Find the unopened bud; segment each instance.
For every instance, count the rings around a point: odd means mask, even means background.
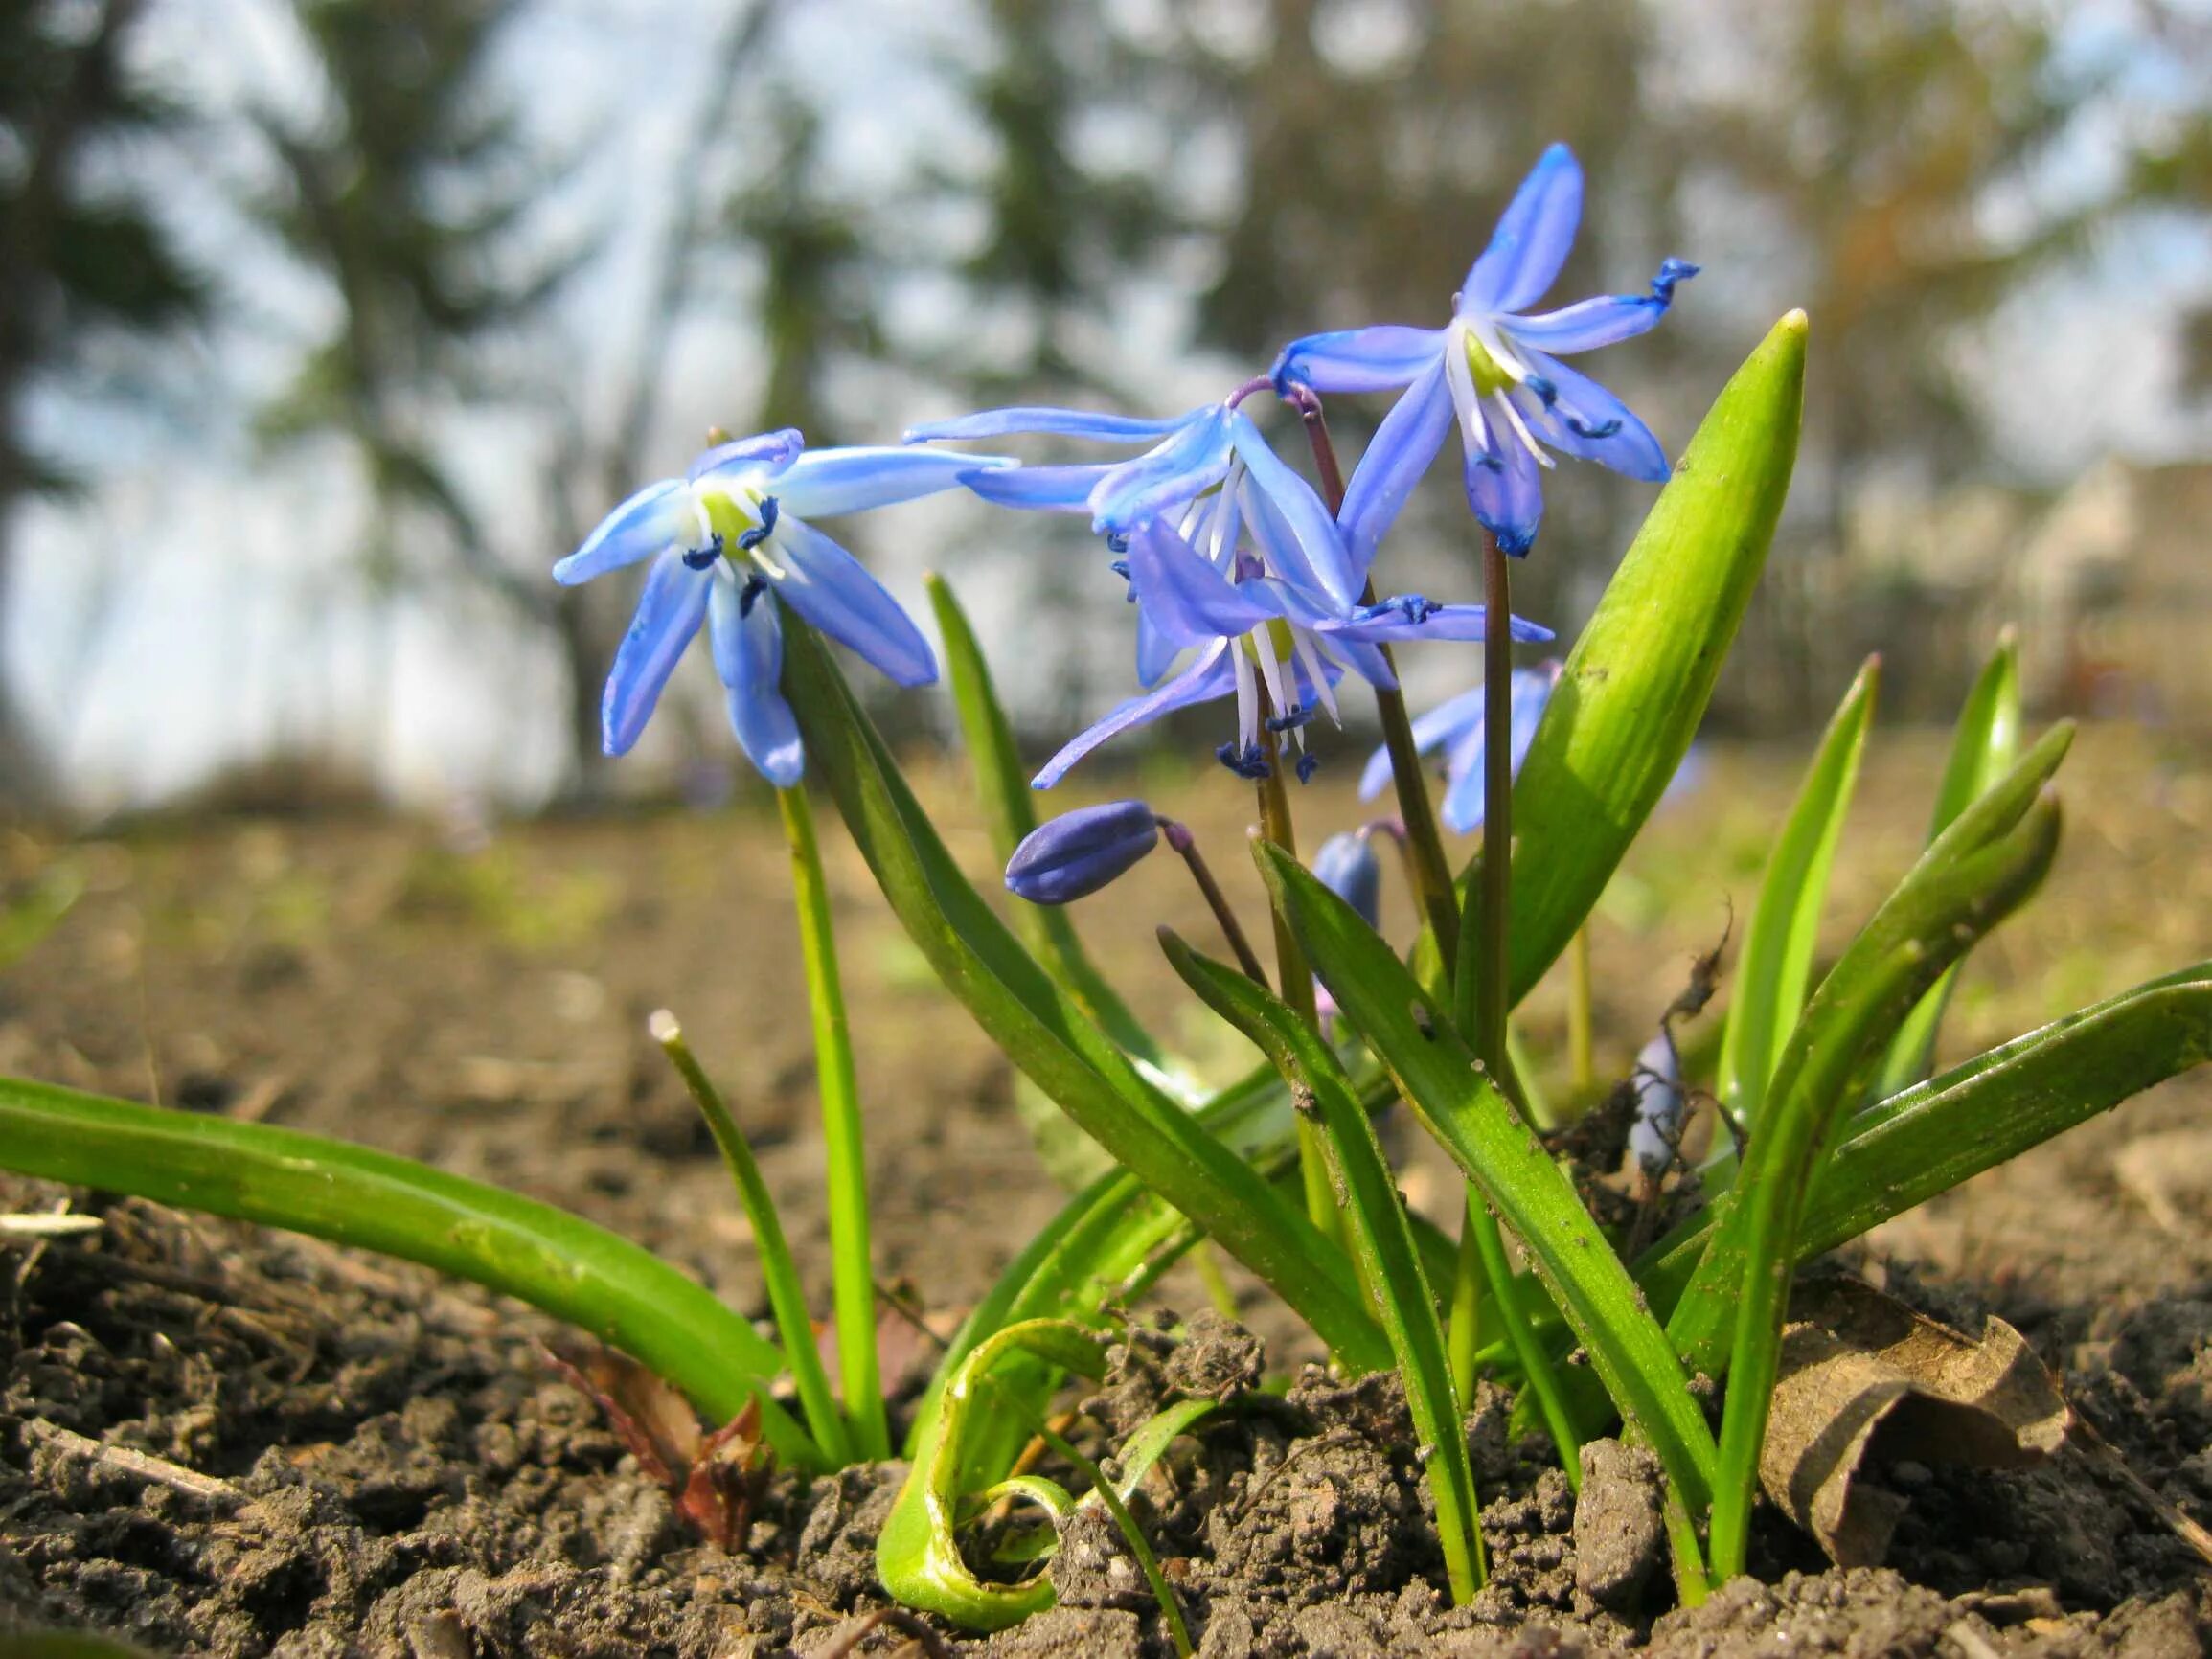
[[[1669,1033],[1663,1028],[1638,1054],[1632,1080],[1638,1103],[1629,1137],[1629,1148],[1647,1176],[1660,1176],[1676,1161],[1682,1126],[1684,1102],[1678,1057]]]
[[[1159,841],[1159,826],[1151,807],[1142,801],[1126,800],[1075,809],[1044,824],[1022,840],[1005,870],[1006,886],[1017,896],[1037,904],[1061,905],[1103,889],[1146,856]]]
[[[1373,928],[1379,925],[1381,870],[1368,834],[1360,832],[1342,832],[1331,836],[1319,847],[1312,863],[1312,873],[1326,886],[1352,906]]]

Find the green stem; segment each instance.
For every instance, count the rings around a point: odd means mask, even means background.
[[[1120,1531],[1160,1609],[1178,1659],[1191,1659],[1195,1651],[1185,1617],[1150,1544],[1109,1478],[1092,1462],[1040,1419],[1034,1424],[1037,1434],[1085,1479]]]
[[[834,1320],[844,1406],[860,1458],[880,1462],[892,1454],[879,1377],[875,1290],[863,1127],[827,885],[809,802],[802,786],[776,791],[789,848],[815,1048],[817,1081],[826,1155],[826,1188],[832,1263]]]
[[[1579,1491],[1581,1475],[1579,1460],[1580,1441],[1574,1425],[1574,1413],[1548,1352],[1520,1303],[1516,1279],[1497,1220],[1478,1193],[1471,1189],[1465,1226],[1474,1241],[1476,1255],[1489,1290],[1488,1302],[1496,1308],[1510,1345],[1533,1392],[1570,1484]]]
[[[1283,777],[1282,738],[1266,724],[1272,707],[1264,686],[1260,693],[1262,746],[1265,771],[1256,784],[1262,836],[1294,859],[1296,855],[1295,830]],[[1337,1204],[1328,1170],[1326,1146],[1319,1126],[1301,1111],[1296,1122],[1302,1186],[1309,1219],[1327,1239],[1341,1239]],[[1304,1023],[1318,1030],[1319,1020],[1311,972],[1290,925],[1279,907],[1271,910],[1276,947],[1277,974],[1282,999]]]
[[[1474,1227],[1463,1223],[1448,1309],[1448,1350],[1454,1389],[1463,1414],[1471,1410],[1484,1345],[1482,1329],[1482,1290],[1484,1276]]]
[[[808,1425],[826,1455],[839,1467],[855,1461],[846,1424],[832,1396],[819,1354],[797,1271],[776,1208],[752,1152],[721,1095],[691,1051],[673,1013],[663,1009],[650,1015],[648,1030],[668,1055],[707,1123],[732,1176],[752,1227],[763,1278]]]

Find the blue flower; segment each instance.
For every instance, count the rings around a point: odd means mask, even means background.
[[[1382,688],[1397,683],[1378,645],[1421,639],[1472,641],[1486,637],[1484,607],[1436,604],[1415,594],[1370,604],[1334,602],[1292,575],[1302,552],[1274,498],[1247,476],[1194,506],[1184,516],[1206,552],[1159,518],[1143,520],[1129,536],[1127,573],[1139,611],[1139,680],[1152,689],[1119,706],[1064,746],[1033,780],[1035,788],[1050,788],[1080,760],[1109,738],[1178,709],[1234,694],[1238,707],[1237,737],[1216,753],[1241,776],[1265,776],[1261,690],[1265,687],[1268,726],[1303,744],[1303,729],[1319,708],[1336,719],[1334,685],[1347,668]],[[1510,625],[1516,639],[1549,640],[1549,630],[1516,618]],[[1308,487],[1291,475],[1291,483],[1320,510],[1328,539],[1338,544],[1338,532]],[[1185,651],[1196,653],[1170,678],[1167,671]],[[1311,769],[1311,757],[1301,758],[1301,778]]]
[[[1441,748],[1446,756],[1446,790],[1441,810],[1442,819],[1455,833],[1471,833],[1482,825],[1485,809],[1485,691],[1481,684],[1435,707],[1414,720],[1412,730],[1417,748],[1424,754]],[[1531,669],[1514,670],[1509,717],[1511,764],[1516,775],[1525,760],[1542,714],[1562,671],[1560,662],[1551,661]],[[1360,777],[1359,795],[1362,800],[1377,797],[1391,781],[1391,761],[1386,748],[1377,748]]]
[[[1159,840],[1159,820],[1143,800],[1122,800],[1076,809],[1044,823],[1022,840],[1006,867],[1004,878],[1008,889],[1032,903],[1060,905],[1102,890],[1150,853]]]
[[[1311,868],[1318,880],[1353,907],[1371,927],[1379,927],[1381,875],[1380,865],[1372,846],[1373,833],[1370,827],[1358,830],[1335,833],[1327,838],[1316,852]]]
[[[706,620],[735,734],[753,764],[778,787],[797,784],[805,765],[796,721],[780,690],[782,646],[778,605],[785,604],[903,686],[933,682],[937,668],[925,640],[893,599],[853,557],[804,518],[855,512],[955,488],[965,473],[1009,463],[991,457],[943,455],[897,447],[831,449],[806,453],[800,432],[787,429],[723,443],[697,456],[684,477],[649,484],[614,509],[553,572],[556,580],[573,586],[613,569],[651,559],[638,607],[610,671],[603,698],[603,741],[608,755],[625,754],[636,742],[683,650]]]
[[[1526,313],[1558,278],[1582,216],[1583,174],[1569,148],[1554,144],[1524,180],[1455,298],[1453,321],[1437,330],[1389,325],[1306,336],[1285,348],[1271,372],[1278,389],[1299,383],[1324,393],[1407,389],[1383,420],[1355,472],[1341,513],[1355,558],[1364,566],[1454,423],[1463,438],[1466,494],[1477,517],[1508,554],[1525,555],[1537,534],[1542,511],[1540,471],[1555,465],[1545,446],[1603,464],[1632,478],[1657,482],[1667,474],[1667,460],[1650,430],[1614,396],[1558,358],[1623,340],[1653,329],[1669,308],[1675,285],[1699,268],[1673,258],[1663,262],[1647,294],[1592,298],[1550,312]]]
[[[913,428],[904,435],[907,443],[1039,434],[1117,443],[1153,441],[1152,447],[1129,461],[1109,465],[1036,466],[982,471],[966,481],[978,495],[1002,505],[1040,511],[1089,511],[1096,532],[1125,539],[1153,518],[1179,513],[1210,491],[1231,499],[1257,492],[1286,531],[1276,557],[1281,575],[1346,608],[1357,602],[1366,583],[1366,567],[1353,559],[1328,511],[1310,488],[1269,446],[1257,425],[1230,398],[1169,420],[1144,420],[1045,407],[1010,407]]]

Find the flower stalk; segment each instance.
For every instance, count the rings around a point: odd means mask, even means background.
[[[1162,838],[1184,861],[1245,975],[1264,987],[1269,982],[1266,971],[1186,824],[1162,817],[1157,820]]]

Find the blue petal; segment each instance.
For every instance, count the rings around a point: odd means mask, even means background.
[[[1554,394],[1540,432],[1558,447],[1580,458],[1597,461],[1627,476],[1649,482],[1663,482],[1671,471],[1664,451],[1647,426],[1614,395],[1585,375],[1539,352],[1531,352],[1531,367],[1550,381]]]
[[[795,786],[803,775],[805,756],[795,717],[780,690],[782,641],[775,598],[765,591],[757,592],[749,607],[742,602],[742,583],[717,576],[708,611],[714,662],[726,690],[726,706],[734,732],[752,764],[776,787]]]
[[[785,510],[808,517],[831,517],[915,499],[961,486],[967,473],[1015,466],[1012,459],[895,446],[820,449],[801,455],[774,479],[772,489]]]
[[[1453,425],[1453,410],[1441,358],[1409,387],[1382,420],[1353,473],[1339,515],[1357,572],[1363,578],[1373,562],[1380,544]]]
[[[1182,673],[1151,692],[1126,701],[1070,741],[1051,759],[1033,780],[1034,789],[1051,788],[1083,757],[1110,738],[1173,711],[1230,694],[1235,690],[1234,670],[1228,654],[1233,644],[1221,639],[1191,664]]]
[[[981,412],[957,419],[907,428],[902,439],[907,443],[982,439],[1019,434],[1044,434],[1111,442],[1131,442],[1163,437],[1184,424],[1189,416],[1161,420],[1143,420],[1107,414],[1040,406],[1022,406]]]
[[[1349,639],[1365,643],[1437,641],[1474,642],[1486,639],[1486,611],[1482,605],[1443,605],[1432,607],[1421,621],[1415,622],[1402,612],[1385,610],[1372,616],[1334,620],[1318,625],[1316,630],[1333,639]],[[1511,635],[1516,642],[1534,643],[1548,641],[1555,637],[1551,629],[1516,616],[1511,619]]]
[[[1237,585],[1173,531],[1154,519],[1139,527],[1131,535],[1128,557],[1130,591],[1161,638],[1178,649],[1246,631],[1266,622],[1273,613],[1242,594]]]
[[[936,677],[936,664],[925,639],[893,598],[849,553],[825,534],[787,512],[783,514],[767,546],[770,555],[787,573],[773,582],[775,594],[809,622],[850,648],[897,683],[909,687],[931,683]]]
[[[687,479],[694,482],[717,472],[764,465],[777,468],[788,463],[804,449],[804,438],[798,429],[788,428],[732,441],[710,448],[695,458],[687,472]]]
[[[677,537],[676,499],[687,488],[682,481],[670,479],[650,484],[629,496],[600,522],[575,553],[558,562],[552,570],[555,580],[564,585],[577,585],[605,572],[642,560],[665,550]]]
[[[1092,495],[1093,528],[1102,533],[1127,534],[1148,518],[1196,498],[1220,481],[1227,469],[1231,451],[1229,425],[1231,411],[1215,404],[1190,418],[1175,436],[1132,461],[1115,466],[1101,479]]]
[[[1362,771],[1357,787],[1357,798],[1363,801],[1375,800],[1393,780],[1393,765],[1387,746],[1379,746],[1370,756]]]
[[[1479,729],[1485,700],[1483,685],[1478,685],[1428,710],[1410,722],[1416,752],[1425,754],[1441,746],[1455,745],[1469,729]],[[1380,746],[1370,757],[1359,783],[1359,796],[1361,800],[1374,799],[1392,779],[1392,767],[1388,748]]]
[[[1277,389],[1301,383],[1319,393],[1366,393],[1409,385],[1438,359],[1444,347],[1444,332],[1396,325],[1380,325],[1358,330],[1318,333],[1296,340],[1283,350],[1270,372]]]
[[[640,736],[667,681],[704,617],[714,578],[711,572],[691,570],[676,551],[665,551],[649,571],[632,622],[617,652],[603,695],[603,747],[610,757],[627,753]]]
[[[1485,815],[1487,784],[1484,761],[1487,737],[1479,720],[1455,738],[1448,753],[1446,788],[1438,811],[1447,828],[1459,834],[1470,834],[1479,828]]]
[[[1481,825],[1486,806],[1485,765],[1486,737],[1480,687],[1444,706],[1466,705],[1462,727],[1449,736],[1447,770],[1448,784],[1442,808],[1443,821],[1457,833],[1470,833]],[[1509,715],[1509,761],[1516,778],[1527,757],[1543,712],[1559,679],[1562,666],[1555,661],[1528,670],[1513,670]]]
[[[1648,331],[1659,322],[1668,308],[1666,304],[1649,296],[1617,295],[1589,299],[1556,311],[1501,319],[1501,329],[1510,342],[1523,343],[1539,351],[1569,353],[1605,347]]]
[[[1463,288],[1460,309],[1462,315],[1494,315],[1521,311],[1541,297],[1557,278],[1572,245],[1582,211],[1584,174],[1568,147],[1556,143],[1547,149],[1522,183],[1495,228],[1489,246],[1469,270]]]
[[[1485,411],[1491,425],[1491,449],[1466,453],[1465,485],[1468,500],[1479,522],[1492,533],[1503,552],[1516,557],[1525,555],[1532,546],[1542,516],[1541,468],[1516,433],[1496,430],[1502,418],[1494,406]]]
[[[1103,465],[1025,466],[987,469],[962,475],[962,480],[978,497],[998,505],[1024,510],[1088,512],[1090,495],[1111,466]]]
[[[1136,619],[1135,666],[1139,685],[1146,688],[1155,685],[1167,671],[1184,648],[1163,630],[1151,612],[1140,606]]]
[[[1278,458],[1249,418],[1236,411],[1230,424],[1236,452],[1246,467],[1253,489],[1246,499],[1255,504],[1252,527],[1283,577],[1328,596],[1340,610],[1357,603],[1365,580],[1357,571],[1337,522],[1309,484]]]

